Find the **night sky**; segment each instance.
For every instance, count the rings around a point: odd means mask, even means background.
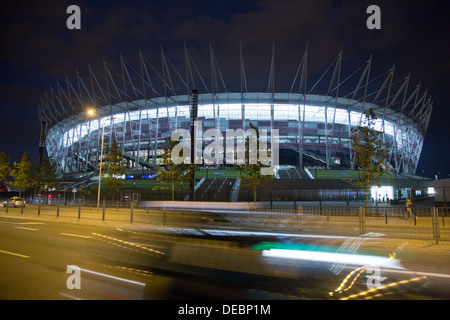
[[[30,152],[33,162],[37,162],[40,124],[37,113],[37,104],[44,91],[56,86],[56,81],[64,82],[66,74],[74,80],[76,69],[88,79],[88,63],[103,73],[103,58],[120,74],[120,53],[134,68],[139,69],[138,51],[141,50],[152,64],[161,69],[160,46],[184,76],[184,42],[204,78],[210,80],[209,42],[211,42],[229,91],[240,92],[239,73],[239,42],[242,42],[249,91],[267,91],[272,45],[275,41],[275,91],[288,92],[307,43],[309,47],[308,76],[312,85],[343,48],[342,68],[344,77],[358,68],[373,54],[373,75],[385,72],[395,63],[395,80],[401,79],[411,73],[410,91],[421,81],[421,94],[426,88],[432,97],[434,109],[416,174],[432,177],[440,171],[439,178],[450,178],[450,8],[449,1],[416,1],[410,0],[364,1],[298,0],[176,1],[170,0],[148,1],[74,1],[57,0],[17,1],[1,1],[0,108],[1,129],[0,150],[8,154],[14,162],[23,152]],[[377,4],[381,10],[381,30],[370,30],[366,28],[367,6]],[[69,30],[66,26],[67,6],[77,4],[81,10],[81,30]]]

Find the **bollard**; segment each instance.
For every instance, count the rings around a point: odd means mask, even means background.
[[[78,211],[78,221],[80,219],[81,213],[81,202],[79,202]]]
[[[165,228],[166,224],[166,209],[164,206],[163,211],[163,225]]]
[[[295,190],[297,189],[293,190],[294,194],[294,208],[297,207],[297,190]]]
[[[303,212],[303,210],[302,206],[298,206],[297,209],[297,230],[300,231],[301,231],[302,227],[302,223],[301,216]]]
[[[105,200],[103,200],[102,205],[102,221],[105,221]]]
[[[376,200],[375,203],[376,201],[376,217],[378,217],[378,212],[379,214],[378,209],[378,204],[380,202]]]
[[[270,190],[270,210],[272,210],[273,206],[273,192],[274,191]]]
[[[57,208],[56,217],[59,218],[60,207],[60,203],[58,201],[57,204]]]
[[[365,208],[361,207],[359,207],[359,219],[360,233],[361,235],[366,233],[365,228]]]
[[[38,216],[40,216],[41,201],[41,199],[39,199],[38,204]]]
[[[249,214],[250,210],[250,204],[247,204],[246,207],[246,223],[249,224],[250,222],[250,212]]]
[[[134,215],[133,208],[133,203],[132,201],[130,207],[131,211],[130,218],[130,223],[133,223],[133,213]]]
[[[385,212],[385,222],[386,226],[388,223],[388,219],[387,212]]]
[[[437,245],[439,242],[440,235],[438,214],[436,208],[434,207],[432,207],[432,222],[433,234],[433,238],[436,242]]]

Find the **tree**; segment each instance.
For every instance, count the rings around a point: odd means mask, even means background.
[[[113,192],[113,196],[112,200],[114,201],[114,191],[118,191],[120,187],[124,182],[121,177],[126,173],[124,166],[124,160],[122,152],[117,142],[115,140],[110,144],[112,145],[107,147],[104,164],[104,169],[105,177],[103,178],[106,184]]]
[[[360,170],[360,176],[358,180],[345,180],[360,188],[363,188],[366,192],[366,215],[368,212],[368,198],[371,185],[375,183],[377,184],[380,182],[380,178],[388,171],[385,161],[390,151],[385,149],[385,145],[382,138],[382,132],[376,131],[374,128],[376,117],[373,109],[370,109],[364,113],[364,119],[361,125],[351,129],[352,134],[351,139],[351,144],[354,151],[356,164]]]
[[[192,164],[191,165],[182,163],[180,164],[175,164],[172,160],[171,152],[174,147],[178,142],[169,140],[163,148],[163,151],[161,157],[162,161],[162,165],[157,166],[158,170],[157,174],[158,176],[157,181],[159,181],[161,185],[153,187],[153,190],[169,190],[169,187],[165,185],[169,185],[172,193],[172,201],[176,200],[175,199],[175,188],[183,186],[184,182],[189,181],[191,171],[191,167],[196,165]]]
[[[18,162],[14,162],[13,167],[11,171],[11,176],[13,179],[12,186],[20,190],[19,196],[21,196],[22,192],[29,188],[33,186],[33,165],[30,160],[29,153],[24,153]]]
[[[4,182],[10,173],[11,170],[10,165],[10,157],[3,152],[0,152],[0,182]]]
[[[56,169],[55,163],[48,159],[44,159],[42,162],[39,172],[37,172],[35,180],[35,184],[36,184],[39,190],[42,189],[48,192],[49,191],[59,186],[59,182],[57,178]],[[40,187],[42,186],[43,188]]]
[[[245,145],[245,156],[244,163],[234,167],[240,170],[239,178],[241,179],[240,186],[243,187],[248,187],[252,188],[254,200],[256,204],[257,186],[266,184],[267,182],[271,180],[271,176],[261,174],[261,169],[265,167],[259,160],[258,155],[258,151],[260,146],[259,139],[259,129],[250,122],[250,127],[255,130],[256,134],[256,150],[250,150],[249,145],[250,144],[249,137],[246,138]],[[250,157],[254,151],[256,152],[255,157],[257,160],[255,164],[250,163]]]

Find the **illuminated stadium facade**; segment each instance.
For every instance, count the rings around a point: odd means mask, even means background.
[[[228,92],[214,52],[210,46],[210,86],[206,85],[186,47],[185,50],[185,77],[181,76],[162,49],[159,71],[139,52],[139,67],[133,67],[124,58],[120,57],[120,71],[113,71],[106,62],[100,72],[89,67],[89,74],[83,78],[77,71],[75,80],[66,79],[64,84],[57,82],[56,88],[52,88],[42,96],[39,106],[39,118],[47,127],[45,143],[48,155],[56,164],[59,173],[92,173],[98,170],[103,135],[105,149],[114,139],[119,143],[130,170],[146,170],[155,168],[159,162],[162,145],[176,128],[190,129],[191,123],[190,115],[191,97],[189,93],[194,88],[198,89],[198,121],[202,121],[203,132],[212,127],[224,132],[228,129],[248,129],[251,123],[261,129],[279,129],[280,165],[311,166],[327,168],[355,169],[354,156],[350,141],[351,128],[360,125],[363,118],[363,112],[373,108],[377,117],[375,129],[382,132],[382,137],[389,152],[388,163],[392,172],[415,174],[432,110],[432,101],[426,92],[421,92],[420,84],[412,87],[409,76],[398,80],[394,79],[395,66],[381,75],[371,76],[372,57],[355,70],[349,70],[347,75],[341,67],[342,51],[315,84],[307,76],[308,48],[304,53],[300,63],[293,70],[292,86],[286,90],[275,92],[275,69],[274,50],[268,74],[267,92],[248,92],[243,56],[240,49],[240,92]],[[175,79],[180,82],[184,94],[176,94]],[[85,111],[91,107],[96,107],[95,117],[89,117]],[[314,90],[325,82],[328,89],[321,93]]]

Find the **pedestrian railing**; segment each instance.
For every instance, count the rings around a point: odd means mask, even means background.
[[[447,207],[438,208],[434,207],[415,207],[409,212],[403,207],[380,207],[338,206],[285,206],[256,205],[245,203],[207,203],[171,202],[151,202],[120,204],[107,204],[103,201],[97,208],[97,204],[72,203],[64,205],[59,203],[48,205],[40,203],[17,208],[3,207],[0,213],[13,215],[52,217],[59,220],[66,219],[98,220],[125,223],[138,223],[159,226],[197,227],[244,228],[309,233],[349,236],[354,236],[375,233],[383,234],[387,237],[440,241],[450,241],[450,213]]]

